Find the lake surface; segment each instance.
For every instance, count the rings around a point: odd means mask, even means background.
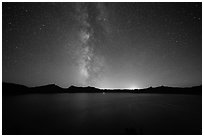
[[[194,95],[152,94],[142,94],[120,93],[108,93],[104,94],[98,93],[76,93],[72,94],[68,93],[62,94],[32,94],[12,96],[3,96],[2,105],[3,134],[117,134],[115,135],[122,134],[201,134],[202,124],[202,96]]]

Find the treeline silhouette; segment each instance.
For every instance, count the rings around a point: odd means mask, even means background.
[[[133,93],[137,94],[148,93],[171,94],[185,94],[202,95],[202,86],[188,87],[184,88],[176,87],[168,87],[164,86],[156,87],[155,88],[151,87],[143,89],[136,89],[132,90],[126,89],[100,89],[93,87],[81,87],[71,86],[68,88],[62,88],[54,84],[47,85],[43,86],[35,87],[29,87],[22,85],[10,83],[3,82],[2,85],[2,94],[5,95],[16,95],[21,94],[40,93]]]

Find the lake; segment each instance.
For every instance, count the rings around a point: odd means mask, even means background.
[[[3,134],[78,134],[117,134],[115,135],[124,134],[197,134],[201,134],[202,126],[202,96],[196,95],[184,95],[180,94],[176,95],[172,94],[142,94],[120,93],[108,93],[104,94],[100,93],[64,93],[62,94],[31,94],[11,96],[3,96],[2,101],[2,122]]]

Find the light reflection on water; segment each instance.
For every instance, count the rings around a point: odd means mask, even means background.
[[[80,93],[70,94],[67,93],[63,94],[34,94],[3,97],[3,118],[6,123],[4,127],[10,127],[12,122],[13,127],[32,130],[38,125],[37,128],[42,130],[51,132],[51,130],[63,132],[66,134],[102,134],[115,134],[126,134],[130,131],[134,134],[168,133],[174,131],[175,133],[196,131],[201,128],[202,108],[201,110],[202,101],[200,96],[182,95],[170,95],[150,94],[108,93],[104,94],[100,93]]]

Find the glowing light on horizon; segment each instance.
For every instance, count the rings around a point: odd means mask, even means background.
[[[131,86],[128,88],[127,89],[131,90],[140,89],[136,86]]]
[[[135,86],[129,86],[131,87],[123,88],[98,88],[101,89],[106,89],[111,90],[122,89],[126,90],[125,89],[131,90],[140,89],[139,87]]]

